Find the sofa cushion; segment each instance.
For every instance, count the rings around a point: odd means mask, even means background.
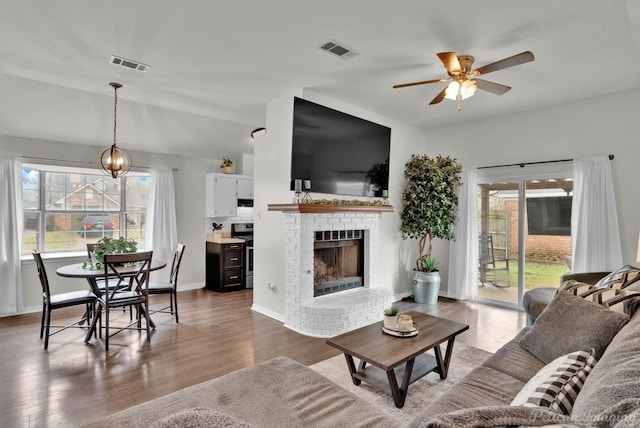
[[[588,378],[581,392],[578,396],[571,416],[583,420],[587,420],[623,401],[629,402],[633,399],[637,400],[637,408],[640,409],[640,314],[636,314],[633,318],[618,334],[611,343]]]
[[[483,363],[482,365],[511,376],[525,383],[541,369],[544,365],[541,361],[534,356],[528,351],[520,346],[520,341],[526,332],[530,331],[530,327],[525,327],[510,341],[504,345]]]
[[[90,427],[147,427],[156,421],[185,410],[198,407],[211,408],[252,425],[261,427],[334,427],[339,426],[362,427],[401,427],[400,422],[311,369],[287,357],[278,357],[251,367],[238,370],[221,377],[188,387],[117,413],[89,424]]]
[[[419,416],[425,419],[437,414],[447,413],[471,407],[494,406],[507,406],[515,395],[521,390],[525,383],[508,375],[485,366],[479,366],[445,392],[420,412]]]
[[[596,360],[600,358],[610,341],[628,320],[629,315],[613,312],[598,304],[573,295],[565,291],[560,291],[549,305],[540,315],[533,326],[522,338],[520,345],[546,364],[562,355],[581,350],[586,351],[594,348]]]
[[[544,407],[555,412],[566,415],[570,415],[574,403],[587,377],[597,362],[591,352],[578,351],[559,357],[544,367],[533,376],[511,402],[511,406]]]

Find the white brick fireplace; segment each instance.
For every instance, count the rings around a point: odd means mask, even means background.
[[[392,300],[390,291],[380,288],[378,272],[380,249],[379,241],[381,213],[387,211],[393,211],[391,207],[356,207],[339,209],[316,205],[270,205],[268,210],[285,212],[285,326],[306,335],[320,337],[331,337],[381,320],[383,309],[391,304]],[[314,237],[316,231],[343,231],[346,230],[364,230],[364,286],[323,296],[314,297]]]

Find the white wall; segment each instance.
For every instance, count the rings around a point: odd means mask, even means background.
[[[393,214],[384,214],[381,240],[385,253],[380,271],[392,292],[399,294],[410,290],[409,272],[416,257],[416,241],[402,241],[399,235],[401,196],[405,163],[413,153],[443,154],[457,157],[465,168],[501,164],[612,154],[617,157],[612,161],[624,263],[635,264],[638,231],[640,227],[640,200],[637,188],[637,162],[640,157],[640,146],[636,138],[637,108],[635,104],[640,95],[640,91],[634,91],[490,120],[434,129],[427,132],[334,99],[305,91],[304,98],[392,128],[389,195],[395,210]],[[283,313],[284,252],[283,215],[277,212],[267,212],[267,203],[289,203],[293,195],[288,189],[290,166],[293,95],[304,96],[301,91],[270,103],[267,110],[267,133],[257,138],[255,144],[255,199],[256,249],[254,287],[254,304],[275,316]],[[133,152],[134,163],[145,166],[179,168],[175,175],[177,205],[178,239],[187,246],[180,275],[182,287],[201,287],[204,282],[204,201],[205,173],[217,171],[220,161],[158,154]],[[0,153],[75,160],[92,162],[101,148],[48,141],[0,136]],[[23,294],[26,307],[40,305],[39,288],[33,263],[23,265]],[[435,243],[435,256],[440,260],[443,277],[443,294],[447,294],[448,242]],[[51,283],[71,289],[85,287],[80,279],[74,284],[55,275],[55,268],[69,261],[47,262]],[[528,168],[503,169],[507,176],[534,170]],[[276,286],[273,292],[268,287],[268,282]]]
[[[640,223],[640,202],[638,187],[638,161],[640,157],[640,146],[637,135],[637,102],[640,90],[590,99],[570,104],[503,117],[496,119],[444,127],[428,131],[426,137],[426,153],[431,154],[447,154],[458,158],[464,168],[516,163],[615,154],[615,159],[611,161],[620,227],[623,259],[624,263],[635,265]],[[505,168],[490,170],[493,176],[505,176],[526,175],[539,172],[560,171],[571,168],[571,164],[556,164],[543,167]],[[439,242],[436,247],[442,270],[446,270],[448,265],[448,242]],[[443,279],[443,293],[447,293],[447,285]],[[453,109],[451,114],[458,113]],[[486,174],[489,170],[482,170]]]
[[[301,91],[271,102],[267,108],[267,133],[261,138],[265,141],[256,141],[254,152],[257,161],[254,167],[255,179],[255,229],[254,244],[255,252],[254,275],[254,309],[278,317],[284,314],[284,215],[279,212],[267,212],[267,204],[291,203],[293,192],[289,191],[293,108],[294,95],[392,128],[391,137],[389,200],[395,208],[394,213],[382,214],[381,235],[383,256],[379,268],[382,283],[389,290],[398,295],[409,291],[411,287],[407,266],[412,266],[417,250],[415,242],[403,241],[399,235],[400,220],[399,213],[404,177],[404,165],[412,153],[420,153],[424,151],[425,131],[346,103],[308,91]],[[312,198],[323,198],[329,196],[320,194],[312,194]],[[346,199],[356,199],[349,197],[342,197]]]
[[[178,234],[178,240],[186,246],[185,255],[182,261],[179,279],[179,289],[200,288],[204,286],[205,234],[203,228],[205,221],[204,194],[206,173],[218,171],[221,160],[193,158],[182,156],[157,154],[140,152],[130,152],[135,165],[154,167],[178,168],[174,175],[176,199],[176,211]],[[96,147],[6,136],[0,136],[0,153],[59,159],[66,159],[87,162],[95,162],[101,147]],[[24,304],[26,309],[41,308],[41,292],[34,263],[30,260],[24,262],[22,275]],[[45,261],[50,282],[57,290],[64,291],[87,288],[84,280],[65,279],[57,276],[54,271],[60,266],[82,260],[78,259],[67,260]],[[42,161],[24,160],[30,163],[54,163]]]

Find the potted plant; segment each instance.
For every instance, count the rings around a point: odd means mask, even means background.
[[[462,168],[455,158],[439,156],[432,158],[426,155],[413,155],[405,167],[405,174],[406,184],[402,197],[401,230],[403,239],[413,238],[418,239],[419,251],[413,275],[413,286],[414,300],[418,303],[436,304],[441,279],[438,269],[437,261],[431,257],[433,238],[451,240],[455,238],[453,228],[456,217],[458,201],[458,192],[461,182],[460,175]]]
[[[122,236],[116,239],[108,237],[105,237],[99,240],[94,247],[92,253],[93,259],[95,259],[95,268],[100,269],[104,263],[104,254],[127,253],[137,252],[137,242],[130,238],[126,238]],[[94,265],[93,260],[92,261],[92,268]]]
[[[233,161],[229,158],[224,158],[220,166],[224,173],[230,174],[232,173]]]
[[[397,321],[397,317],[399,313],[399,308],[396,306],[392,306],[384,309],[384,315],[383,324],[385,328],[394,329],[396,328]]]

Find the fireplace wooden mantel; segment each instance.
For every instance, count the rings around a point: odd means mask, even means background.
[[[339,213],[349,212],[368,213],[374,214],[388,212],[393,212],[393,207],[389,205],[339,205],[317,204],[268,204],[268,211],[297,212],[304,214]]]

